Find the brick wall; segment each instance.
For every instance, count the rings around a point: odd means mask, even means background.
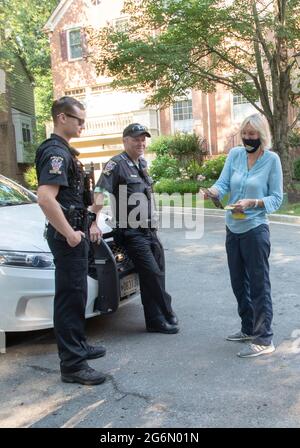
[[[69,61],[67,51],[67,31],[78,26],[83,28],[87,25],[91,24],[103,27],[108,19],[121,16],[122,0],[103,0],[100,6],[87,8],[87,2],[83,0],[75,0],[71,5],[66,12],[57,25],[53,33],[50,32],[51,58],[54,92],[54,97],[58,98],[63,95],[67,90],[108,82],[107,78],[101,76],[97,76],[95,67],[84,59]],[[88,46],[86,50],[88,53]]]

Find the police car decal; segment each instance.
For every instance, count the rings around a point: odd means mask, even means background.
[[[56,156],[52,156],[50,159],[50,162],[51,168],[49,171],[50,174],[62,174],[61,168],[63,163],[63,157]]]
[[[106,175],[110,175],[111,173],[114,169],[117,164],[114,161],[110,160],[106,165],[103,171],[104,174]]]

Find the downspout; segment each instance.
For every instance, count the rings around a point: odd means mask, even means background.
[[[211,126],[210,113],[209,98],[209,94],[206,95],[207,109],[207,116],[208,134],[208,143],[209,155],[212,156],[211,139]]]

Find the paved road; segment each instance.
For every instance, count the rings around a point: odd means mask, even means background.
[[[300,226],[271,224],[272,244],[271,270],[274,304],[274,339],[277,349],[274,354],[254,359],[240,359],[235,355],[241,344],[224,341],[226,334],[239,329],[235,301],[230,287],[224,248],[224,218],[207,216],[205,222],[205,232],[202,240],[185,240],[182,230],[163,230],[161,234],[166,250],[168,279],[167,285],[174,298],[174,304],[181,321],[181,332],[176,335],[149,334],[144,332],[143,316],[139,298],[121,307],[115,315],[98,317],[88,321],[87,330],[92,343],[105,343],[109,352],[105,358],[92,361],[91,365],[108,373],[110,379],[103,385],[91,387],[60,383],[58,361],[52,330],[10,337],[8,352],[0,358],[1,397],[0,412],[0,427],[106,427],[111,428],[134,427],[172,427],[300,427],[300,356],[297,352],[297,329],[300,337]]]

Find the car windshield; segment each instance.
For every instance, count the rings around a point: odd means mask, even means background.
[[[7,206],[16,205],[29,204],[37,202],[35,195],[20,185],[0,175],[0,206]]]

